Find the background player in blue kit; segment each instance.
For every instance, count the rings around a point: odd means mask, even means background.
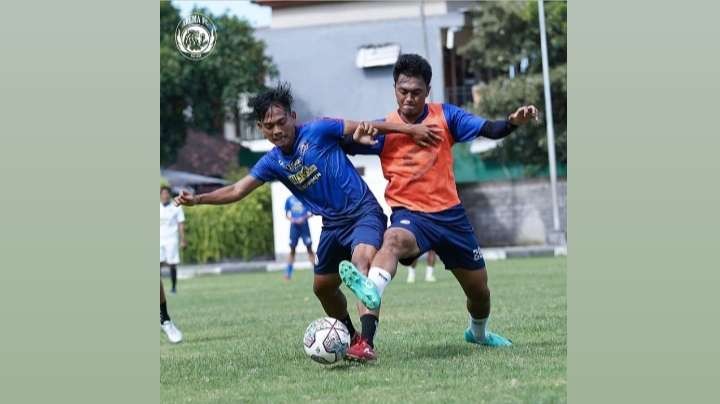
[[[340,142],[352,135],[355,142],[366,145],[375,144],[373,137],[378,131],[399,132],[410,135],[419,144],[425,144],[436,136],[433,130],[423,125],[378,122],[373,124],[335,119],[319,119],[296,126],[296,114],[292,109],[292,97],[288,84],[282,84],[260,94],[251,101],[258,127],[264,136],[276,146],[262,157],[247,176],[235,183],[206,194],[194,195],[183,192],[174,199],[177,205],[226,204],[239,201],[265,182],[279,180],[314,214],[323,217],[323,225],[317,253],[319,263],[315,266],[313,289],[327,315],[338,319],[346,325],[354,341],[360,340],[349,317],[346,298],[340,289],[341,281],[338,270],[341,261],[350,259],[355,266],[366,271],[379,247],[388,221],[379,204],[342,149]],[[366,307],[375,308],[380,307],[380,297],[376,286],[366,278],[366,282],[356,282],[351,289]],[[365,333],[365,320],[361,319]]]
[[[291,195],[286,199],[285,206],[286,216],[290,222],[290,241],[289,239],[290,252],[285,277],[287,280],[291,280],[295,256],[295,252],[299,239],[303,239],[302,240],[307,249],[308,258],[314,267],[315,257],[312,247],[312,240],[309,227],[308,218],[313,214],[295,196]]]

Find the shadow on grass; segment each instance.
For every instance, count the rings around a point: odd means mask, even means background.
[[[420,358],[444,359],[452,357],[472,355],[478,348],[482,349],[482,347],[476,347],[470,346],[470,344],[461,342],[445,343],[437,342],[439,343],[425,344],[414,347],[414,349],[406,351],[402,351],[398,358],[405,360],[410,360]]]
[[[196,337],[186,338],[186,342],[188,341],[192,343],[210,342],[217,341],[227,341],[239,338],[237,335],[218,335],[216,336],[210,336]]]
[[[350,370],[350,369],[354,367],[353,364],[346,362],[342,362],[331,366],[327,366],[327,370],[329,371],[336,372],[346,372]]]
[[[373,362],[362,363],[355,361],[344,360],[341,362],[331,366],[327,366],[327,371],[341,372],[345,372],[350,371],[354,369],[360,369],[371,368],[377,364]]]

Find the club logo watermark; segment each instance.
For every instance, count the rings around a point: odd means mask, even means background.
[[[213,21],[201,14],[195,13],[181,20],[176,28],[175,39],[176,45],[180,53],[189,60],[199,60],[203,59],[212,53],[216,43],[216,27]]]

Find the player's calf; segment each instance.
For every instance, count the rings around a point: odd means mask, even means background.
[[[497,346],[508,346],[512,345],[510,340],[498,334],[491,332],[486,328],[489,320],[490,306],[490,292],[486,285],[477,285],[479,286],[468,294],[467,307],[469,314],[469,323],[464,335],[467,342],[496,347]]]
[[[340,281],[336,274],[330,274],[328,275],[316,275],[313,287],[313,291],[323,307],[324,310],[328,316],[338,319],[347,327],[351,337],[357,334],[347,310],[347,301],[341,290],[339,289]]]
[[[464,333],[464,338],[467,342],[489,346],[496,347],[513,345],[510,340],[498,334],[489,331],[487,327],[490,311],[490,291],[487,284],[487,273],[485,268],[471,270],[465,269],[457,269],[452,271],[466,295],[467,299],[467,308],[469,315],[469,324]]]
[[[345,297],[339,287],[341,282],[337,274],[328,274],[324,275],[316,274],[314,280],[313,287],[313,291],[323,307],[327,315],[331,317],[341,319],[347,312],[347,302]]]

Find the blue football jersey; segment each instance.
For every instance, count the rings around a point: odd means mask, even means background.
[[[342,149],[340,143],[343,137],[344,125],[343,120],[331,119],[319,119],[296,127],[296,136],[291,154],[285,154],[277,146],[265,154],[251,170],[250,175],[263,182],[279,180],[314,214],[322,216],[325,225],[353,220],[369,210],[382,211],[379,204]]]

